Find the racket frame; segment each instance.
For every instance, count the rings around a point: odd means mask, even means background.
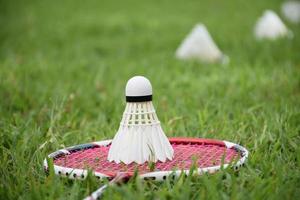
[[[201,168],[198,168],[193,172],[199,175],[204,173],[208,173],[212,174],[218,171],[222,168],[225,169],[230,166],[237,170],[244,165],[248,158],[249,153],[247,149],[237,144],[231,142],[219,140],[212,139],[192,138],[176,137],[178,138],[168,138],[171,143],[179,143],[194,144],[192,143],[200,144],[198,143],[207,144],[220,145],[230,149],[232,148],[240,153],[240,158],[236,161],[231,163],[227,163],[220,165],[213,166]],[[106,146],[110,144],[112,140],[104,140],[91,143],[77,145],[58,150],[48,155],[48,159],[54,159],[57,157],[70,154],[70,152],[95,147],[102,146]],[[85,179],[89,173],[87,169],[77,169],[65,167],[60,166],[53,164],[54,169],[54,173],[59,176],[67,177],[71,179]],[[161,181],[165,180],[170,175],[178,177],[183,173],[187,175],[190,173],[190,169],[187,170],[157,171],[141,174],[139,176],[140,178],[145,179],[150,179],[154,180]],[[102,173],[95,171],[91,172],[99,179],[105,178],[110,179],[114,178],[117,175],[113,172]],[[48,163],[46,158],[43,163],[45,171],[48,172]],[[132,173],[128,173],[128,177],[132,176]]]

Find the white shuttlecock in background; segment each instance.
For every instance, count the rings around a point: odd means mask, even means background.
[[[254,29],[254,33],[256,38],[259,39],[271,39],[273,40],[278,38],[287,36],[288,37],[292,37],[292,35],[291,31],[288,30],[285,25],[276,13],[270,10],[266,10],[263,15],[263,16],[259,18]]]
[[[287,1],[283,3],[281,9],[282,13],[286,19],[293,23],[300,23],[300,2],[298,1]]]
[[[222,53],[213,40],[206,27],[202,24],[197,24],[193,29],[186,37],[180,45],[176,51],[176,56],[178,59],[187,60],[197,60],[208,63],[216,63],[214,62],[228,63],[229,59],[227,56]]]
[[[174,152],[172,147],[168,139],[162,129],[154,108],[152,102],[152,87],[150,81],[146,78],[142,76],[135,76],[128,81],[126,87],[126,106],[120,125],[119,129],[112,141],[108,156],[108,160],[111,162],[113,161],[117,163],[124,162],[122,163],[128,164],[133,162],[141,164],[147,161],[155,162],[158,161],[164,162],[168,160],[172,160]]]

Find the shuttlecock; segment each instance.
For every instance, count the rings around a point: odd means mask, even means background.
[[[142,76],[135,76],[128,81],[125,89],[126,97],[126,107],[118,131],[112,141],[108,155],[108,159],[111,163],[113,161],[117,163],[124,162],[122,163],[128,164],[133,162],[141,164],[147,161],[155,162],[159,161],[164,162],[168,160],[172,160],[174,152],[172,147],[168,139],[162,129],[154,108],[152,102],[152,87],[150,81],[146,78]]]
[[[226,63],[230,60],[227,56],[222,53],[213,40],[206,27],[202,24],[197,24],[193,29],[186,37],[180,45],[176,51],[176,56],[178,59],[187,60],[198,60],[204,62],[210,63],[219,62]]]
[[[276,13],[270,10],[266,10],[263,15],[263,16],[259,18],[254,29],[254,33],[257,39],[275,39],[286,36],[291,37],[292,35],[293,34],[289,31],[281,20]]]
[[[286,1],[288,2],[283,3],[281,9],[282,13],[290,22],[295,23],[300,23],[300,2],[298,1]]]

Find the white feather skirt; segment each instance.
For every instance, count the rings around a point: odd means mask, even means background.
[[[141,164],[147,161],[151,161],[155,162],[159,161],[164,162],[168,160],[172,160],[174,152],[172,147],[170,143],[164,133],[159,123],[155,125],[150,125],[134,126],[136,125],[129,126],[121,125],[118,131],[113,140],[109,151],[108,158],[109,161],[113,161],[117,163],[124,162],[122,163],[128,164],[134,162]]]
[[[266,10],[263,15],[263,16],[259,18],[255,26],[254,31],[255,37],[258,39],[271,39],[273,40],[282,37],[287,36],[292,39],[293,33],[289,31],[283,22],[275,12],[270,10]]]
[[[122,163],[128,164],[134,162],[141,164],[147,161],[157,162],[158,161],[164,162],[168,160],[172,160],[174,152],[172,147],[168,139],[162,129],[154,108],[151,100],[147,102],[127,102],[125,110],[121,122],[119,129],[114,138],[111,145],[108,156],[108,160],[112,162],[113,161],[117,163],[124,162]]]
[[[215,43],[209,32],[203,24],[197,24],[193,29],[186,37],[176,51],[176,57],[179,59],[185,60],[194,59],[209,63],[218,62],[226,63],[229,62],[229,58],[221,52],[221,51]]]
[[[282,13],[290,22],[298,24],[300,23],[300,1],[285,1],[282,5],[281,9]]]

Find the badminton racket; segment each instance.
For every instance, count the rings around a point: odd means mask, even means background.
[[[174,150],[174,156],[173,160],[165,162],[159,162],[155,163],[153,168],[149,167],[149,163],[140,164],[132,163],[127,165],[123,163],[116,164],[115,162],[108,162],[107,157],[111,142],[111,140],[107,140],[85,144],[78,145],[59,150],[52,153],[47,157],[53,160],[54,173],[59,176],[67,177],[71,179],[84,179],[88,176],[88,171],[91,170],[93,175],[100,179],[107,178],[111,180],[108,184],[104,185],[93,193],[86,199],[96,199],[102,195],[102,194],[108,186],[129,178],[137,171],[140,179],[163,181],[170,175],[174,177],[178,177],[183,173],[188,175],[194,165],[196,169],[192,172],[200,175],[204,173],[214,173],[218,171],[222,168],[224,169],[230,166],[237,170],[245,163],[248,157],[248,151],[243,147],[237,144],[225,141],[211,139],[191,138],[170,138],[169,140]],[[44,167],[47,172],[48,168],[47,158],[44,161]]]

